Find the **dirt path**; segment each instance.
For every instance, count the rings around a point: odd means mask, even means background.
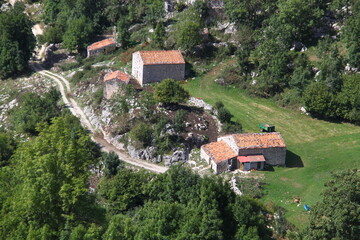
[[[69,82],[63,77],[59,75],[43,69],[40,65],[36,63],[32,63],[31,66],[36,72],[53,80],[58,84],[63,100],[66,105],[74,116],[78,117],[83,126],[87,128],[92,134],[92,139],[101,146],[103,151],[108,152],[112,151],[116,153],[123,161],[132,165],[143,168],[156,173],[162,173],[168,170],[168,168],[163,166],[158,165],[145,161],[138,159],[132,158],[122,150],[118,149],[113,145],[107,141],[95,131],[91,124],[84,113],[75,100],[72,96]]]

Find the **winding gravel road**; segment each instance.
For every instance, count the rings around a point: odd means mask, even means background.
[[[150,163],[150,162],[132,158],[122,150],[115,147],[115,146],[108,142],[98,133],[94,129],[84,113],[75,100],[72,96],[70,85],[68,81],[63,77],[55,73],[45,70],[37,63],[33,62],[30,65],[33,70],[42,75],[51,79],[57,83],[62,96],[63,101],[69,108],[72,114],[80,119],[81,124],[91,132],[92,139],[101,146],[103,151],[108,152],[112,151],[116,153],[119,157],[123,161],[132,165],[143,168],[156,173],[163,173],[169,169],[166,167]]]

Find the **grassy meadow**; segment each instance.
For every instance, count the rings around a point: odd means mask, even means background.
[[[235,119],[240,121],[245,132],[259,132],[258,123],[270,123],[275,125],[277,130],[281,133],[287,145],[287,168],[275,167],[273,171],[260,172],[265,175],[265,196],[261,199],[265,202],[273,202],[287,210],[287,219],[301,230],[306,226],[308,213],[303,209],[303,205],[307,204],[311,207],[319,200],[323,185],[330,177],[330,172],[351,168],[360,168],[360,127],[346,123],[336,123],[315,119],[300,112],[280,107],[271,99],[262,99],[249,96],[242,90],[236,88],[220,86],[214,82],[218,74],[225,65],[229,63],[230,59],[218,65],[205,75],[188,81],[184,86],[192,96],[200,98],[213,105],[216,101],[222,101],[234,116]],[[293,202],[294,197],[299,197],[302,201],[300,206]]]

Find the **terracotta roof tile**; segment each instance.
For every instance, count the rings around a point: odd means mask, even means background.
[[[224,141],[220,141],[218,142],[213,142],[202,146],[206,152],[212,156],[214,161],[217,162],[221,162],[237,156],[237,153]]]
[[[233,135],[236,144],[239,149],[256,148],[260,148],[281,147],[286,147],[285,143],[282,137],[279,132],[273,132],[271,133],[257,133],[237,134]]]
[[[240,163],[251,162],[265,162],[265,159],[263,155],[250,155],[248,156],[238,156],[238,158],[237,158]]]
[[[128,82],[130,80],[130,76],[127,74],[123,72],[119,71],[116,71],[108,73],[104,76],[104,82],[111,80],[116,79],[120,80],[124,82]]]
[[[178,50],[171,50],[167,51],[163,50],[164,51],[139,51],[140,55],[141,58],[144,64],[145,65],[166,64],[185,64],[185,61],[180,51]]]
[[[97,42],[94,43],[89,46],[88,45],[88,50],[94,50],[102,48],[107,46],[116,44],[115,40],[113,38],[110,38]]]

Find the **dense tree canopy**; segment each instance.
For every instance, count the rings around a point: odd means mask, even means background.
[[[5,78],[17,73],[24,71],[33,52],[35,45],[35,38],[32,33],[31,29],[32,25],[31,21],[28,18],[23,12],[23,6],[21,3],[17,3],[10,11],[6,12],[0,12],[0,78]]]
[[[358,239],[360,232],[360,224],[359,220],[360,212],[360,175],[359,170],[355,169],[333,174],[331,180],[325,184],[326,188],[322,194],[323,198],[318,204],[314,206],[310,214],[310,226],[307,232],[307,239],[344,239],[353,240]]]
[[[39,135],[35,140],[22,144],[15,152],[12,162],[13,172],[16,184],[11,196],[6,200],[2,207],[0,225],[0,239],[14,239],[40,235],[47,239],[57,237],[62,234],[66,234],[66,228],[79,221],[91,223],[96,215],[94,201],[88,191],[88,181],[91,165],[96,163],[99,156],[99,150],[75,117],[68,115],[53,120],[51,125],[43,126]]]

